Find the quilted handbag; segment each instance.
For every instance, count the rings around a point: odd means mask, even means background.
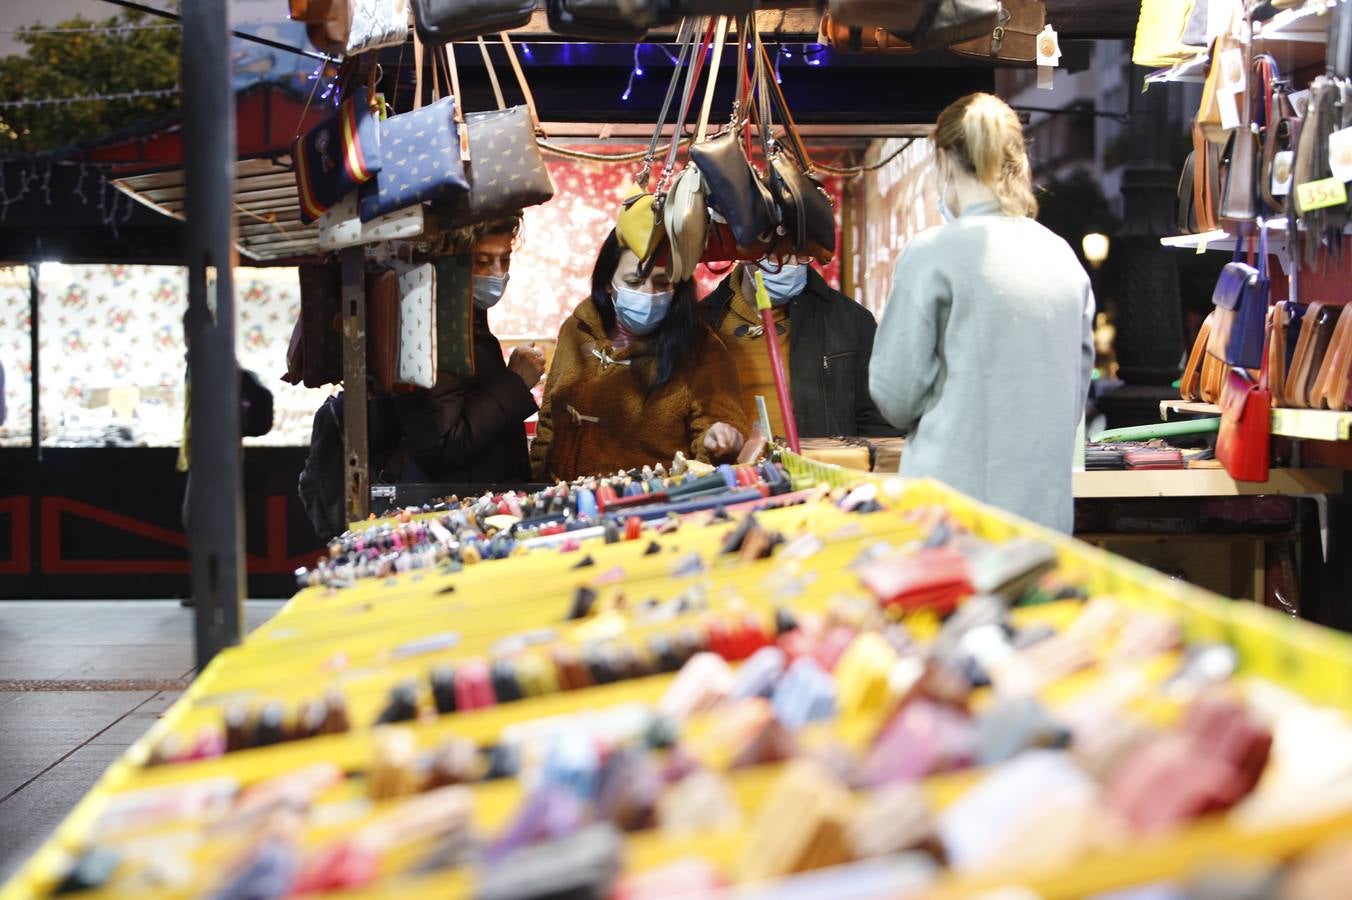
[[[536,0],[412,0],[416,31],[423,41],[438,44],[470,39],[485,34],[514,30],[528,23],[536,7]]]
[[[381,123],[382,170],[374,178],[362,185],[359,201],[359,216],[364,223],[416,203],[440,201],[469,188],[460,151],[459,125],[456,120],[456,101],[454,97],[445,97],[429,105],[390,118]]]
[[[501,38],[526,101],[524,106],[506,107],[484,42],[480,39],[480,48],[493,81],[499,109],[464,114],[471,156],[466,168],[470,188],[467,192],[452,194],[437,211],[450,227],[461,227],[485,221],[548,202],[554,195],[554,185],[536,139],[538,120],[533,97],[509,37],[504,33]],[[447,45],[444,50],[456,94],[460,96],[458,71],[452,46]]]
[[[1234,259],[1221,270],[1212,298],[1216,313],[1207,352],[1230,365],[1256,370],[1263,362],[1262,343],[1267,312],[1268,284],[1265,251],[1260,260],[1261,270],[1239,260],[1243,241],[1237,238]]]
[[[341,269],[336,265],[306,265],[298,267],[301,308],[301,380],[305,387],[314,388],[340,383],[343,377],[341,339]]]
[[[452,375],[473,376],[475,369],[473,331],[473,318],[474,314],[472,260],[468,255],[438,257],[433,263],[435,267],[437,376]]]
[[[322,250],[329,251],[387,240],[409,240],[422,236],[427,229],[428,216],[423,204],[419,203],[384,215],[365,223],[361,221],[358,211],[358,192],[354,190],[319,217],[319,245]]]
[[[415,264],[396,262],[394,266],[399,278],[399,349],[398,382],[428,389],[436,383],[437,365],[434,267],[431,263]]]
[[[880,26],[900,37],[919,50],[943,47],[966,40],[990,35],[999,23],[998,0],[830,0],[830,11],[834,19],[844,25],[854,27]]]
[[[1216,444],[1216,456],[1230,476],[1236,480],[1254,482],[1267,482],[1269,474],[1271,402],[1265,368],[1256,385],[1239,371],[1232,368],[1227,374],[1220,398],[1221,422]]]
[[[390,46],[401,46],[408,37],[409,0],[349,0],[351,7],[351,23],[346,48],[346,55],[351,56],[364,52]]]
[[[371,109],[370,94],[365,86],[360,86],[344,99],[337,112],[294,141],[292,149],[302,220],[308,224],[316,219],[354,189],[371,181],[383,167],[383,156],[378,123]]]
[[[392,390],[397,380],[399,365],[399,339],[400,287],[398,274],[392,269],[384,267],[372,267],[367,270],[365,279],[367,322],[366,344],[368,375],[386,394]]]

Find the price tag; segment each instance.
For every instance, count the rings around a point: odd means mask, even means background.
[[[1274,196],[1285,196],[1290,193],[1292,180],[1294,151],[1281,151],[1274,154],[1271,175],[1271,191]]]
[[[1352,126],[1335,131],[1328,136],[1329,160],[1332,175],[1341,181],[1345,182],[1352,181]]]
[[[1229,92],[1217,92],[1216,99],[1219,109],[1222,128],[1228,131],[1239,127],[1240,121],[1237,99],[1237,95]]]
[[[1240,94],[1244,92],[1246,85],[1246,81],[1244,59],[1242,50],[1237,47],[1225,51],[1221,54],[1218,63],[1221,67],[1219,90],[1234,94]]]
[[[1334,177],[1298,185],[1296,189],[1300,210],[1304,212],[1341,205],[1347,202],[1346,184],[1338,178]]]

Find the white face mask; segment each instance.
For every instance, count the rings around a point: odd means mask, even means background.
[[[475,307],[481,310],[486,310],[494,306],[499,302],[505,291],[509,278],[508,273],[500,276],[486,275],[473,275],[473,299]]]
[[[666,317],[672,302],[674,291],[664,291],[651,294],[626,286],[616,288],[613,304],[617,320],[626,331],[635,336],[645,336],[656,330],[662,323]]]

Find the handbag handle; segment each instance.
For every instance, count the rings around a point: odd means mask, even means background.
[[[719,72],[728,28],[728,18],[724,16],[718,17],[709,74],[702,106],[699,118],[695,143],[701,143],[705,141]]]
[[[478,36],[477,41],[499,110],[506,110],[505,100],[495,67],[491,59],[486,42],[482,36]]]
[[[781,120],[791,149],[806,173],[811,174],[815,172],[815,166],[803,140],[779,84],[772,79],[766,78],[770,94],[770,99]],[[761,52],[765,60],[765,64],[769,68],[769,59],[763,44],[761,44]]]
[[[681,133],[685,125],[704,64],[706,53],[715,32],[715,23],[711,21],[704,39],[691,65],[686,70],[686,84],[667,156],[654,192],[659,193],[664,190],[668,180],[673,172],[681,140]]]
[[[678,56],[647,152],[644,157],[642,169],[636,179],[637,184],[643,188],[647,187],[658,146],[661,140],[661,130],[665,123],[681,81],[682,70],[687,64],[696,39],[697,30],[694,19],[683,18],[679,27],[677,41],[680,47]]]
[[[419,110],[422,106],[423,73],[425,49],[418,34],[416,28],[413,33],[414,49],[415,83],[415,88],[413,110]]]
[[[507,32],[501,32],[500,37],[507,54],[510,66],[513,70],[523,94],[529,114],[538,134],[547,138],[541,123],[533,93],[529,85],[515,48]]]

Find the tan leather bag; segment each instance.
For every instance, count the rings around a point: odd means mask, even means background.
[[[368,268],[365,276],[367,312],[367,333],[366,338],[368,374],[381,389],[388,393],[393,389],[397,379],[399,356],[399,326],[400,294],[398,274],[390,267]]]
[[[1276,303],[1269,312],[1266,331],[1265,349],[1269,388],[1274,408],[1285,406],[1286,358],[1286,301]]]
[[[322,23],[328,18],[332,4],[332,0],[289,0],[289,16],[293,21],[309,23]]]
[[[1308,392],[1302,388],[1309,382],[1312,356],[1315,340],[1316,322],[1322,315],[1324,303],[1315,302],[1310,304],[1302,320],[1302,325],[1285,387],[1285,405],[1297,408],[1308,408]]]
[[[1352,315],[1340,315],[1310,398],[1312,407],[1336,410],[1347,409],[1347,389],[1349,370],[1352,366]]]
[[[1211,324],[1213,320],[1214,313],[1208,315],[1202,324],[1189,356],[1180,381],[1180,397],[1186,401],[1196,401],[1201,399],[1201,379],[1203,363],[1207,355],[1205,351],[1209,340]]]
[[[981,59],[1033,64],[1037,57],[1037,38],[1046,24],[1046,8],[1043,0],[1000,0],[999,22],[991,34],[959,42],[950,46],[950,50],[959,55]]]

